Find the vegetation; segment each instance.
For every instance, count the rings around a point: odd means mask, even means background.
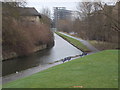
[[[2,85],[0,85],[0,89],[2,89]]]
[[[47,24],[47,25],[50,29],[52,21],[50,18],[51,17],[50,14],[51,14],[50,9],[46,7],[47,8],[42,8],[41,13],[42,18],[41,21],[46,24]]]
[[[117,11],[119,11],[120,1],[117,2],[117,3],[112,6],[113,5],[108,5],[102,2],[79,2],[77,5],[77,13],[79,14],[77,18],[75,16],[75,19],[70,21],[71,18],[68,19],[70,20],[58,20],[58,29],[65,32],[69,33],[70,32],[75,32],[77,36],[83,39],[90,40],[95,40],[100,42],[115,43],[117,44],[120,43],[118,39],[118,35],[120,32],[120,27],[118,26],[120,23],[120,19],[118,18],[119,12]],[[108,46],[108,47],[112,49],[112,48]],[[108,49],[107,47],[106,49]]]
[[[102,3],[98,2],[82,2],[78,4],[78,11],[81,12],[80,15],[81,18],[82,16],[82,19],[77,19],[79,20],[75,22],[78,22],[80,26],[77,27],[79,27],[79,31],[77,30],[81,36],[80,32],[84,33],[83,32],[85,33],[83,37],[90,40],[105,41],[109,42],[113,42],[118,43],[118,32],[119,32],[116,28],[115,30],[115,25],[116,23],[117,26],[118,22],[118,15],[117,17],[118,13],[116,11],[117,7],[117,3],[113,8],[113,6],[109,6],[106,4],[103,5]],[[113,19],[117,20],[113,25]],[[77,25],[76,23],[75,26]]]
[[[79,41],[75,39],[62,34],[58,32],[55,33],[57,34],[66,40],[79,49],[85,52],[89,52],[90,50],[83,44]]]
[[[22,20],[24,19],[20,16],[20,13],[18,9],[17,8],[21,7],[21,5],[22,1],[19,6],[19,2],[3,2],[2,9],[3,13],[2,11],[2,17],[3,15],[2,19],[3,23],[2,21],[2,44],[3,54],[3,58],[7,56],[9,56],[9,54],[13,52],[13,53],[18,55],[19,56],[23,55],[27,55],[34,52],[35,48],[41,45],[47,44],[46,45],[48,46],[46,47],[50,47],[53,46],[54,42],[54,39],[53,34],[50,30],[50,29],[47,24],[42,24],[41,22],[37,23],[32,23],[26,18],[25,17],[23,22]]]
[[[100,41],[93,40],[89,40],[89,44],[90,43],[98,49],[100,50],[113,49],[119,49],[120,48],[118,44],[119,43],[113,43]]]
[[[55,66],[46,70],[35,74],[28,77],[23,78],[3,85],[3,88],[72,88],[76,87],[81,88],[118,88],[118,50],[107,50],[105,51],[101,51],[101,52],[90,55],[80,58],[70,61],[60,65]]]
[[[61,19],[57,21],[59,22],[58,23],[57,28],[61,31],[69,33],[70,32],[75,29],[73,27],[73,22],[70,20],[65,19]]]

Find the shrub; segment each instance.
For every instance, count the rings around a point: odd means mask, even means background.
[[[17,20],[12,19],[10,23],[7,21],[10,19],[6,19],[6,22],[4,19],[3,26],[3,44],[2,42],[3,46],[3,56],[4,58],[4,53],[15,52],[19,55],[26,55],[32,53],[34,51],[35,47],[45,44],[49,45],[52,44],[53,44],[53,35],[52,33],[46,25],[39,23],[40,24],[34,23],[33,23],[26,21],[24,23]]]

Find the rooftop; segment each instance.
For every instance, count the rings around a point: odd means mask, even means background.
[[[23,16],[41,16],[39,12],[33,7],[34,8],[26,7],[20,7],[19,9],[18,7],[19,14]]]

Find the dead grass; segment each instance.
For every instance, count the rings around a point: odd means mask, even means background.
[[[89,42],[98,49],[101,50],[113,49],[117,49],[120,48],[118,45],[118,43],[113,43],[100,41],[92,40],[89,41]]]

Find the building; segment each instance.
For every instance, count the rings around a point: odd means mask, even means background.
[[[40,21],[41,16],[39,12],[34,8],[26,7],[22,8],[24,7],[19,7],[21,8],[17,8],[20,16],[21,16],[23,21],[26,20],[31,21],[29,22],[34,22],[39,23]]]
[[[54,21],[54,26],[57,27],[57,24],[58,20],[70,20],[72,15],[72,11],[68,10],[67,11],[65,7],[54,7],[54,16],[53,23]]]
[[[71,17],[71,11],[70,10],[66,10],[66,8],[64,7],[54,7],[54,19],[69,19],[67,18]]]
[[[20,7],[19,9],[18,7],[18,11],[21,18],[22,16],[22,19],[19,19],[23,21],[21,22],[25,22],[26,21],[30,23],[37,24],[41,23],[44,24],[48,25],[48,27],[51,27],[51,19],[45,15],[44,14],[40,14],[35,8],[27,7],[23,7],[25,8]]]

